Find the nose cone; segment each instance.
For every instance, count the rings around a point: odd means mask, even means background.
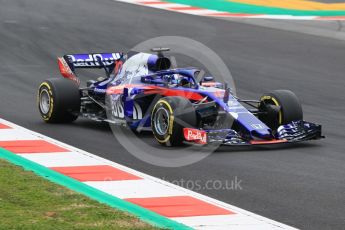
[[[254,139],[258,139],[269,140],[274,139],[274,135],[273,137],[272,132],[270,129],[261,129],[259,130],[255,130],[251,131],[252,138]]]

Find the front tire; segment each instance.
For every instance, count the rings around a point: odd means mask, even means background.
[[[42,118],[45,122],[50,123],[66,123],[75,121],[78,117],[80,110],[80,95],[78,86],[70,80],[62,78],[52,78],[44,81],[40,84],[38,92],[38,108]]]
[[[260,102],[259,111],[267,113],[263,115],[259,115],[259,119],[261,120],[273,130],[276,130],[280,125],[284,125],[293,122],[291,121],[296,121],[303,120],[303,113],[301,104],[298,98],[292,91],[286,90],[275,90],[265,94],[261,97]]]
[[[181,97],[175,96],[170,97],[165,97],[158,100],[154,107],[152,111],[151,118],[151,125],[154,136],[159,143],[166,146],[178,146],[183,145],[184,137],[183,132],[183,128],[190,127],[195,127],[197,123],[197,119],[195,110],[192,104],[188,99]]]

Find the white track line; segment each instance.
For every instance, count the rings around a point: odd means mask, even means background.
[[[29,133],[21,131],[19,131],[15,129],[0,129],[1,133],[0,137],[0,141],[8,141],[25,140],[37,140],[42,139],[38,137]]]
[[[220,215],[216,216],[209,216],[187,217],[171,218],[176,221],[184,224],[188,226],[194,226],[194,228],[199,229],[197,228],[203,229],[201,228],[214,229],[221,229],[218,225],[221,225],[222,229],[231,229],[231,230],[238,229],[256,229],[254,230],[262,229],[266,229],[265,226],[260,226],[260,221],[255,219],[248,220],[245,216],[240,217],[232,215]],[[276,227],[275,229],[281,229],[280,227]]]
[[[158,197],[181,196],[187,195],[182,191],[174,189],[172,190],[170,186],[158,183],[155,181],[144,179],[140,180],[134,180],[112,181],[107,181],[85,182],[85,183],[95,188],[122,199],[131,198],[139,198]]]
[[[28,154],[22,153],[24,154],[17,154],[27,159],[35,162],[46,167],[61,167],[82,166],[104,165],[105,164],[101,161],[86,155],[79,152],[63,152],[59,153],[38,153]],[[1,135],[1,130],[0,133]]]

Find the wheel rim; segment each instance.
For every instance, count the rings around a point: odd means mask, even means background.
[[[49,112],[50,108],[50,97],[48,91],[45,89],[43,89],[40,94],[40,100],[39,104],[40,106],[40,110],[43,112],[41,113],[47,114]]]
[[[160,135],[163,136],[167,133],[169,125],[169,113],[165,108],[161,107],[156,111],[154,119],[154,124],[156,132]]]
[[[264,103],[268,103],[268,104],[277,106],[281,107],[277,100],[278,99],[276,99],[272,97],[270,98],[272,99],[264,100]],[[278,122],[280,126],[282,123],[283,116],[282,113],[281,108],[278,114]]]

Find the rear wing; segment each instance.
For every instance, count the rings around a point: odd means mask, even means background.
[[[114,65],[115,62],[123,57],[123,53],[93,53],[91,54],[68,54],[63,56],[66,62],[72,66],[72,68],[102,68],[100,61],[102,62],[104,66],[108,67]]]
[[[75,69],[82,68],[102,68],[106,67],[109,73],[113,71],[115,67],[117,61],[123,58],[123,53],[117,52],[119,53],[102,53],[80,54],[67,54],[62,57],[58,57],[58,63],[60,71],[63,77],[67,78],[74,81],[75,81],[79,86],[80,82],[75,73]]]

